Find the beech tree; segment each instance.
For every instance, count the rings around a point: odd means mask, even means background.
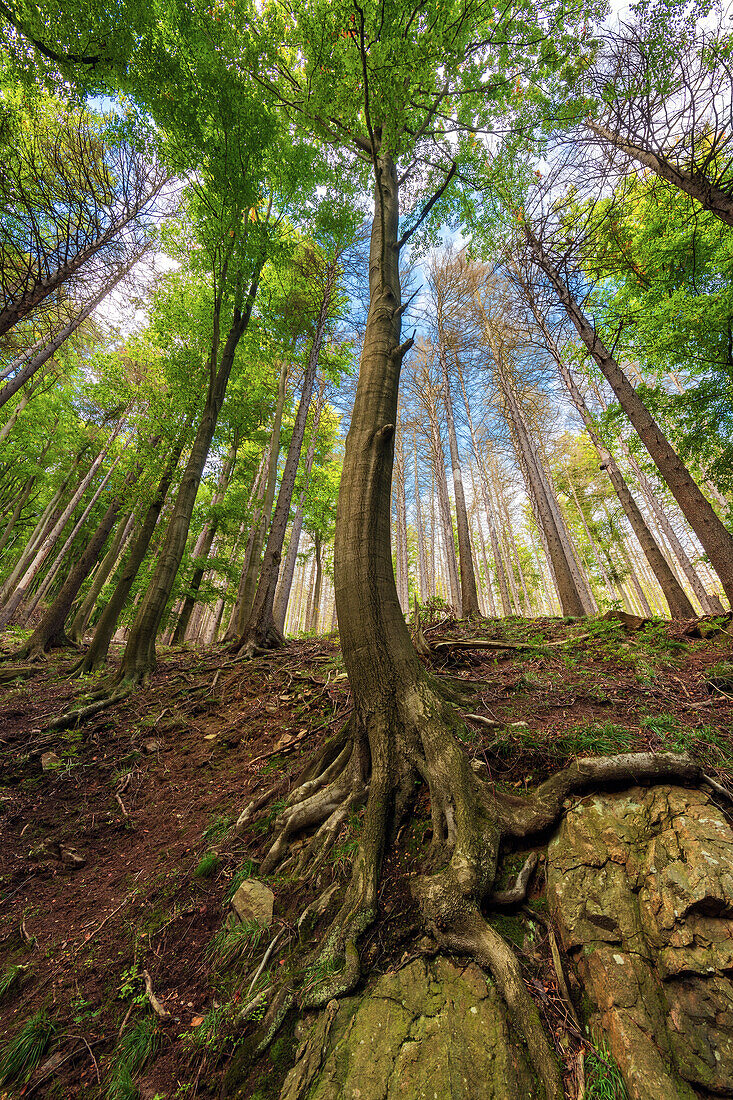
[[[456,720],[443,692],[419,662],[399,605],[391,561],[390,534],[391,475],[400,365],[413,340],[401,341],[401,319],[409,303],[402,303],[398,256],[431,213],[442,212],[472,130],[486,128],[511,87],[508,68],[532,67],[537,77],[561,64],[570,42],[561,36],[572,29],[558,10],[521,7],[500,10],[467,2],[452,6],[327,3],[294,4],[283,16],[275,6],[263,8],[251,72],[293,122],[304,125],[373,173],[374,212],[369,267],[370,301],[354,408],[346,446],[335,536],[335,589],[341,644],[354,702],[354,720],[309,771],[310,787],[293,793],[277,824],[274,843],[260,870],[269,874],[287,854],[292,836],[306,826],[320,826],[301,865],[315,859],[350,808],[366,800],[363,830],[350,884],[324,944],[322,959],[342,965],[339,972],[307,993],[307,1003],[321,1004],[353,987],[360,971],[355,941],[375,917],[381,859],[389,836],[410,805],[417,774],[429,787],[433,814],[437,870],[412,882],[423,916],[441,944],[474,954],[490,968],[522,1033],[548,1097],[562,1095],[555,1062],[511,951],[482,918],[478,906],[493,884],[499,835],[497,799],[476,780],[452,731]],[[268,1009],[264,1030],[282,1016],[283,1002],[293,995],[283,988]],[[406,225],[400,228],[400,191],[412,180]]]

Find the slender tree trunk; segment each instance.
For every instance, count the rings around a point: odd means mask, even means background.
[[[120,668],[121,679],[138,680],[148,675],[156,665],[155,641],[184,551],[195,500],[225,394],[238,343],[249,322],[265,260],[264,253],[256,263],[245,302],[236,302],[230,327],[217,370],[216,365],[216,341],[212,348],[210,379],[204,410],[181,482],[157,566],[132,627]]]
[[[423,524],[422,506],[419,482],[419,470],[416,436],[413,432],[413,458],[414,480],[415,509],[417,532],[418,556],[418,582],[420,601],[425,602],[428,597],[428,588],[427,577],[428,573],[425,540],[425,535]]]
[[[255,512],[246,551],[236,599],[231,614],[224,640],[240,643],[252,606],[255,595],[261,555],[270,523],[275,494],[281,437],[282,416],[284,406],[289,364],[283,360],[279,378],[277,399],[268,455],[267,477],[262,501]]]
[[[121,426],[119,422],[114,433],[101,449],[58,519],[48,534],[44,536],[32,560],[19,580],[14,592],[8,599],[0,612],[0,628],[7,625],[22,602],[30,586],[37,576],[61,534],[76,506],[96,474]]]
[[[124,278],[141,258],[142,253],[139,253],[126,265],[103,285],[102,289],[39,351],[30,358],[16,360],[17,372],[11,380],[0,391],[0,408],[13,397],[32,376],[52,358],[62,345]]]
[[[98,621],[92,641],[81,665],[79,671],[85,673],[94,671],[106,662],[110,643],[117,628],[117,623],[146,554],[162,510],[185,443],[188,428],[186,424],[171,450],[153,499],[149,505],[113,593]]]
[[[544,251],[540,243],[526,226],[527,237],[537,264],[548,278],[565,310],[588,350],[598,365],[638,434],[703,547],[720,579],[729,601],[733,603],[733,537],[723,524],[633,387],[584,314],[569,288]]]
[[[80,516],[48,571],[36,594],[28,605],[24,615],[25,623],[29,623],[36,609],[48,593],[55,578],[66,562],[68,554],[72,547],[77,536],[84,526],[94,506],[97,502],[112,476],[120,460],[119,456],[113,463],[100,483],[94,491],[91,498]]]
[[[431,456],[437,492],[438,509],[441,523],[446,557],[446,564],[450,602],[457,612],[460,607],[460,589],[453,531],[452,519],[443,451],[443,443],[440,435],[437,418],[437,410],[434,405],[429,416],[431,432]]]
[[[326,280],[313,339],[305,372],[300,400],[293,427],[292,435],[260,572],[259,583],[242,639],[242,645],[258,647],[282,644],[282,636],[277,628],[274,617],[274,601],[279,574],[282,551],[302,448],[318,363],[333,295],[337,271],[337,260],[335,256],[327,268]]]
[[[443,395],[446,417],[454,487],[460,570],[461,618],[469,618],[480,616],[473,565],[463,480],[453,413],[453,407],[447,361],[447,350],[441,337],[439,356],[443,385]],[[441,327],[439,317],[439,332]]]
[[[396,577],[398,596],[403,613],[409,612],[409,585],[407,567],[406,524],[405,462],[401,431],[398,426],[396,433],[393,484],[393,493],[395,509],[395,521],[394,525],[395,541]]]
[[[302,529],[305,503],[316,450],[321,415],[325,402],[325,390],[326,380],[324,376],[321,382],[315,409],[312,431],[303,474],[303,485],[292,525],[288,550],[281,570],[273,607],[273,616],[276,629],[284,636],[286,614],[295,570]]]
[[[198,538],[193,550],[194,568],[190,583],[172,637],[172,644],[176,645],[183,641],[206,569],[206,563],[210,553],[218,527],[216,515],[212,520],[206,522]],[[216,510],[222,502],[230,481],[236,460],[238,441],[236,435],[231,444],[223,466],[215,494],[212,500],[212,512]]]
[[[314,532],[314,573],[313,586],[306,627],[308,633],[317,632],[318,628],[322,580],[321,537],[318,532]]]
[[[135,522],[134,514],[129,513],[120,520],[116,534],[106,555],[94,575],[88,592],[78,611],[74,617],[68,629],[67,634],[71,642],[77,645],[81,644],[83,636],[93,612],[99,595],[107,580],[111,574],[130,536]]]

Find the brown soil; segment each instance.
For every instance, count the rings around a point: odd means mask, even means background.
[[[349,691],[334,638],[291,643],[272,656],[243,663],[220,651],[165,650],[151,685],[77,730],[44,735],[44,726],[93,686],[63,679],[64,662],[57,657],[31,677],[5,686],[0,695],[0,749],[4,763],[0,791],[0,967],[21,963],[30,968],[1,1004],[0,1050],[34,1012],[44,1007],[55,1021],[56,1036],[27,1085],[6,1085],[8,1096],[91,1098],[107,1095],[111,1056],[121,1029],[151,1016],[142,973],[149,972],[155,994],[171,1015],[159,1024],[157,1051],[137,1079],[142,1099],[217,1095],[240,1034],[220,1028],[216,1040],[202,1041],[218,1007],[242,1003],[264,946],[254,943],[227,967],[209,947],[226,914],[226,894],[247,859],[256,865],[267,839],[267,816],[240,840],[223,842],[225,831],[248,801],[273,787],[273,801],[285,796],[312,753],[349,716]],[[537,643],[526,651],[443,650],[432,661],[436,671],[477,689],[464,710],[503,723],[496,731],[470,723],[465,750],[488,766],[494,781],[518,789],[533,785],[576,755],[677,748],[700,758],[722,783],[733,784],[733,693],[710,688],[705,677],[712,666],[733,660],[733,628],[728,622],[705,638],[685,634],[685,624],[653,624],[636,633],[610,622],[546,620],[435,624],[425,630],[428,640],[475,637]],[[429,834],[429,808],[423,796],[424,818],[417,814],[384,865],[379,921],[362,941],[365,969],[386,969],[410,957],[418,927],[405,873],[418,863]],[[290,967],[301,950],[293,927],[305,905],[332,880],[346,883],[359,822],[351,821],[316,885],[275,880],[275,917],[284,935],[270,965]],[[560,1038],[565,1014],[542,944],[525,945],[528,985]],[[252,1072],[252,1096],[275,1096],[287,1050],[275,1047],[264,1080],[261,1067]],[[41,759],[50,751],[57,757],[45,771]],[[219,854],[201,868],[201,859],[214,848]],[[69,848],[85,861],[74,868]],[[507,858],[507,876],[519,857]],[[67,1059],[54,1070],[53,1055]]]

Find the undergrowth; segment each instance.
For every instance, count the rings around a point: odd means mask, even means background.
[[[56,1025],[46,1011],[41,1009],[29,1018],[16,1036],[7,1043],[0,1054],[0,1086],[21,1079],[26,1081],[40,1061],[56,1033]]]

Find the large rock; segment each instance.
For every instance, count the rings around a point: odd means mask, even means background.
[[[267,928],[272,922],[274,897],[272,890],[256,879],[250,879],[242,882],[231,900],[231,907],[241,923],[254,923]]]
[[[576,961],[579,975],[598,1013],[592,1024],[601,1031],[621,1069],[630,1095],[641,1100],[671,1100],[704,1094],[733,1095],[733,871],[733,832],[721,813],[702,792],[664,786],[582,799],[567,815],[548,852],[548,899],[568,953]]]
[[[496,990],[473,963],[460,969],[441,956],[430,962],[417,959],[399,971],[381,976],[364,994],[330,1002],[325,1011],[319,1014],[299,1049],[297,1059],[284,1084],[280,1100],[521,1100],[529,1100],[539,1095],[517,1039],[510,1036],[504,1005]]]

